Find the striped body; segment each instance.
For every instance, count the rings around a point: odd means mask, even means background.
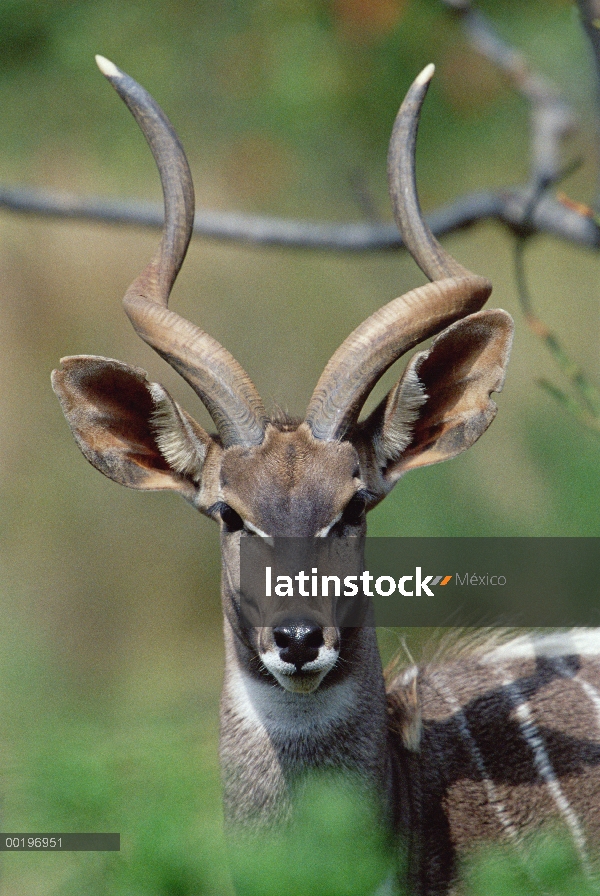
[[[461,854],[481,841],[504,841],[520,846],[526,833],[554,818],[570,833],[585,869],[590,869],[590,854],[597,853],[600,840],[600,629],[532,637],[522,636],[494,648],[428,664],[414,677],[405,673],[389,684],[388,695],[392,728],[401,734],[394,746],[403,784],[397,798],[410,806],[408,822],[413,886],[418,894],[448,893]],[[408,693],[417,693],[411,707]],[[420,732],[416,743],[415,728]]]

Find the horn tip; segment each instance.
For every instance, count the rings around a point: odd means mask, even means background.
[[[95,58],[96,63],[102,74],[110,80],[121,78],[123,73],[109,60],[101,55],[97,54]]]
[[[431,63],[425,67],[417,77],[415,80],[415,85],[421,87],[428,83],[432,78],[435,72],[435,65]]]

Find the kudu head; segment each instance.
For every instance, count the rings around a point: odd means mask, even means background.
[[[125,293],[124,308],[138,334],[190,383],[213,419],[218,434],[209,434],[187,414],[160,384],[148,382],[144,371],[115,360],[91,356],[66,357],[51,379],[70,427],[85,457],[106,476],[133,489],[172,489],[222,526],[225,613],[241,650],[258,659],[262,675],[271,674],[289,691],[313,691],[335,664],[340,648],[340,632],[307,619],[291,618],[272,628],[244,631],[236,612],[236,561],[240,537],[364,535],[366,513],[385,496],[405,471],[451,458],[470,447],[488,427],[498,410],[489,395],[502,389],[512,337],[512,320],[504,310],[480,310],[491,293],[491,282],[466,270],[442,248],[423,221],[416,191],[414,161],[419,112],[434,70],[430,65],[416,78],[396,118],[389,150],[389,182],[395,217],[408,249],[431,282],[385,304],[350,334],[330,359],[316,386],[303,422],[271,420],[252,381],[234,358],[214,338],[167,308],[170,292],[185,255],[193,227],[194,195],[190,171],[183,149],[165,114],[143,88],[101,56],[97,64],[134,115],[149,144],[160,172],[166,209],[162,241],[153,259]],[[413,355],[397,384],[365,420],[358,420],[364,403],[382,374],[404,353],[433,335],[432,346]]]

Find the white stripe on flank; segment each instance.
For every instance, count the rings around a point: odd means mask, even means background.
[[[516,683],[507,678],[504,682],[504,686],[509,695],[519,721],[522,734],[533,753],[534,762],[539,775],[545,783],[555,803],[562,814],[570,830],[586,873],[591,873],[587,852],[585,837],[578,819],[562,789],[551,763],[543,741],[531,712],[529,705]]]
[[[595,709],[597,718],[597,726],[600,731],[600,692],[591,684],[585,680],[576,676],[575,680],[586,694],[592,703]]]
[[[434,686],[450,706],[453,712],[461,734],[469,749],[474,762],[481,777],[486,793],[488,801],[495,811],[501,826],[509,838],[518,846],[521,842],[517,828],[513,823],[501,798],[493,782],[487,772],[483,757],[475,739],[472,734],[464,711],[458,700],[447,686],[439,680],[441,676],[437,673],[430,676],[430,682],[435,681]]]
[[[557,657],[553,663],[558,669],[562,677],[568,678],[576,683],[584,692],[592,704],[595,710],[597,718],[597,726],[600,731],[600,692],[590,683],[579,676],[579,673],[571,670],[563,657]]]
[[[555,657],[571,655],[594,656],[600,656],[600,628],[579,628],[564,632],[553,632],[548,634],[520,635],[503,644],[488,651],[482,658],[482,662],[491,664],[518,659],[529,659],[533,660],[540,656]]]

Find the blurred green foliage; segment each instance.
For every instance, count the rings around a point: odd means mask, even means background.
[[[2,854],[2,892],[77,894],[128,896],[132,894],[171,894],[183,896],[211,893],[228,896],[231,887],[218,807],[220,796],[214,756],[207,756],[202,744],[202,730],[177,709],[165,716],[148,715],[123,721],[77,717],[38,718],[15,744],[21,749],[17,776],[4,776],[3,824],[25,831],[117,831],[121,833],[120,853]]]
[[[463,871],[464,896],[542,896],[547,893],[556,896],[596,896],[600,891],[600,877],[583,869],[581,859],[572,840],[566,832],[549,831],[533,836],[525,848],[489,848],[473,856]]]
[[[0,729],[0,800],[3,830],[119,830],[123,846],[120,855],[2,855],[1,895],[231,893],[223,856],[217,750],[218,697],[222,665],[216,531],[169,495],[146,496],[120,489],[87,466],[73,443],[49,386],[49,372],[61,355],[90,352],[142,365],[205,423],[204,411],[172,373],[131,334],[120,308],[120,296],[155,248],[156,234],[14,217],[3,213],[0,219]],[[492,67],[473,52],[456,22],[436,0],[46,0],[0,0],[0,180],[79,192],[158,198],[158,179],[142,136],[92,62],[98,51],[135,76],[157,97],[179,130],[193,166],[199,205],[308,218],[350,221],[369,213],[389,219],[384,161],[391,124],[407,84],[432,60],[438,69],[423,115],[418,151],[419,187],[425,209],[474,189],[526,180],[528,155],[527,108]],[[480,444],[451,464],[410,474],[372,516],[374,535],[599,535],[598,439],[576,425],[535,385],[538,378],[555,374],[542,346],[521,326],[513,276],[512,239],[497,227],[486,225],[447,241],[461,262],[493,278],[495,302],[516,314],[517,338],[498,418]],[[173,297],[174,307],[223,341],[253,377],[266,401],[300,414],[327,359],[352,328],[383,303],[423,281],[410,259],[396,255],[345,257],[194,242]],[[479,5],[539,70],[555,80],[583,122],[568,151],[585,162],[563,188],[579,201],[590,201],[595,182],[591,71],[573,4],[564,0],[483,0]],[[537,310],[597,384],[598,280],[596,257],[546,238],[535,241],[525,255],[528,280]],[[349,807],[340,809],[340,856],[352,858],[367,843],[364,874],[376,874],[379,852]],[[309,822],[305,854],[319,858],[317,821]],[[543,880],[551,861],[541,847],[531,858]],[[487,887],[484,871],[473,870],[471,887]],[[290,858],[284,871],[290,892],[296,864]],[[397,369],[381,384],[372,402],[398,377]],[[399,641],[384,634],[386,659]],[[284,834],[271,852],[289,854]],[[412,647],[427,635],[408,632]]]
[[[305,781],[297,796],[297,813],[292,822],[277,831],[230,845],[231,861],[235,892],[241,896],[279,896],[280,892],[292,893],[296,896],[360,896],[376,892],[395,868],[395,857],[390,844],[382,831],[375,807],[360,787],[360,782],[328,776],[315,776]]]

